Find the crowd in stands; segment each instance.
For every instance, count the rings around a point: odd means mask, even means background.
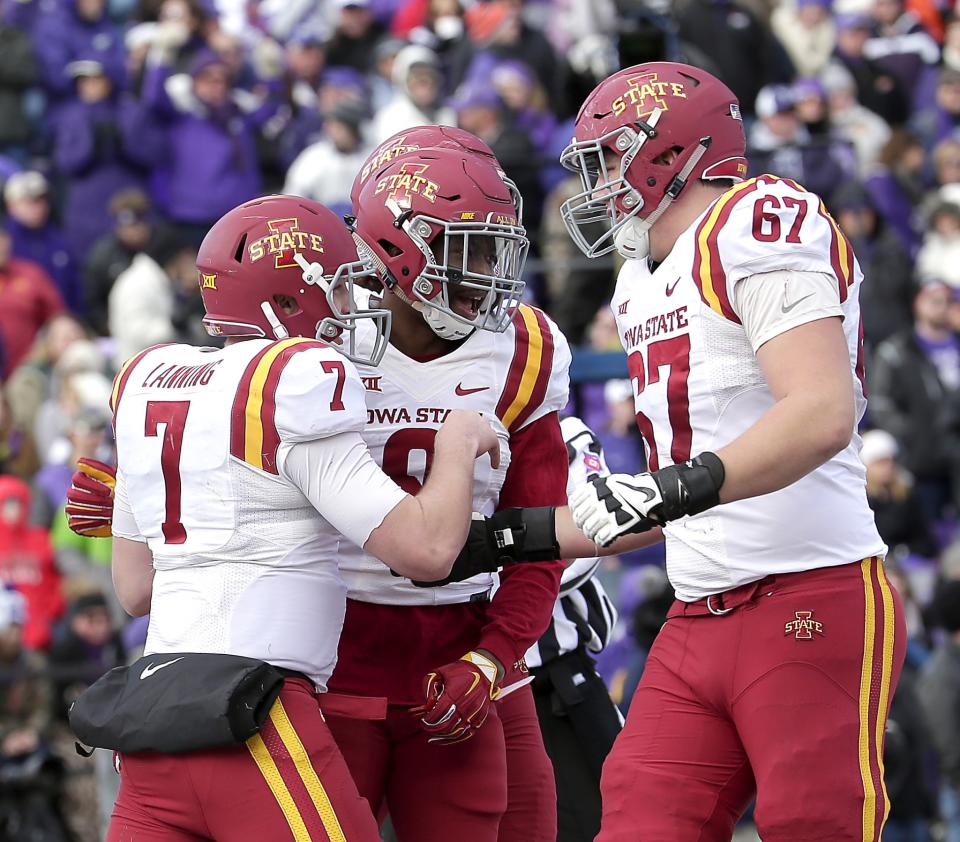
[[[579,105],[596,82],[628,63],[665,58],[695,63],[721,77],[740,98],[753,172],[791,177],[820,195],[854,247],[866,277],[861,296],[869,407],[863,449],[869,500],[889,549],[888,568],[907,605],[910,640],[907,667],[893,704],[885,764],[893,810],[884,840],[960,840],[960,264],[960,11],[951,0],[0,0],[0,584],[0,840],[24,837],[10,827],[39,827],[48,839],[100,839],[90,769],[74,757],[63,719],[72,697],[107,669],[136,655],[145,635],[143,620],[128,622],[111,596],[109,541],[76,537],[66,526],[63,502],[78,457],[113,458],[107,406],[113,373],[126,357],[158,341],[207,342],[193,259],[208,225],[236,204],[270,191],[300,194],[348,214],[352,179],[372,147],[398,130],[425,123],[457,124],[486,140],[524,196],[524,221],[533,242],[527,273],[529,297],[549,311],[581,352],[621,350],[607,303],[617,270],[614,259],[583,259],[563,229],[557,208],[577,187],[557,162]],[[600,664],[625,707],[671,595],[655,552],[606,571],[619,579],[624,628]],[[617,368],[602,382],[577,383],[573,405],[604,442],[612,470],[638,471],[644,454],[635,429],[630,385]],[[109,759],[96,767],[104,812],[111,794]]]

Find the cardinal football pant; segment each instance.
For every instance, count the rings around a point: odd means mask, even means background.
[[[736,821],[756,792],[755,820],[763,842],[878,842],[888,809],[881,761],[886,717],[903,662],[906,638],[901,601],[887,580],[881,560],[874,557],[855,564],[772,577],[696,603],[675,603],[653,646],[624,727],[604,767],[602,778],[603,817],[599,842],[729,842]]]
[[[241,745],[174,755],[143,753],[121,755],[119,767],[121,783],[106,842],[254,842],[379,842],[378,828],[368,803],[361,798],[319,710],[317,697],[308,681],[288,678],[261,732]]]

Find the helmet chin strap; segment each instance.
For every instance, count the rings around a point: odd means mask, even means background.
[[[475,328],[462,323],[436,308],[421,302],[417,302],[412,305],[422,316],[429,327],[439,338],[450,341],[457,341],[465,338],[474,332]]]
[[[261,303],[261,309],[271,327],[275,339],[280,340],[289,338],[289,332],[280,321],[271,305],[267,300]]]
[[[619,254],[626,259],[645,259],[649,254],[649,231],[671,204],[680,194],[686,185],[689,175],[697,165],[710,146],[711,138],[703,138],[682,169],[671,181],[657,207],[645,219],[638,219],[634,216],[624,221],[614,235],[614,244]]]

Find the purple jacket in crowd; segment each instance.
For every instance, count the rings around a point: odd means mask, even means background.
[[[144,186],[147,170],[162,156],[162,133],[153,123],[143,106],[132,98],[123,97],[118,101],[109,100],[97,103],[72,102],[64,108],[57,126],[54,150],[54,160],[58,170],[66,176],[67,189],[63,211],[63,225],[67,241],[78,260],[82,263],[96,240],[113,228],[108,206],[113,195],[124,189]]]
[[[147,70],[143,86],[143,100],[165,128],[166,157],[154,172],[151,187],[155,203],[170,218],[179,223],[210,224],[233,207],[259,195],[261,188],[260,172],[255,149],[255,132],[277,108],[272,100],[254,112],[245,112],[232,101],[216,114],[198,103],[183,111],[171,101],[164,88],[170,69],[157,64]]]
[[[72,94],[74,83],[65,70],[70,62],[80,59],[93,59],[100,62],[116,87],[122,87],[126,78],[125,63],[126,59],[122,29],[105,15],[95,22],[84,21],[76,12],[76,0],[66,0],[57,10],[38,15],[33,32],[32,42],[40,64],[42,81],[46,90],[59,100]]]
[[[70,251],[64,233],[52,222],[48,222],[44,227],[37,229],[27,228],[12,218],[8,218],[6,225],[12,239],[12,253],[16,257],[31,261],[39,265],[50,275],[68,308],[75,313],[82,313],[82,292],[78,266],[74,257]]]

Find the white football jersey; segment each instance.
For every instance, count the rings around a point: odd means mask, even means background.
[[[402,489],[414,495],[420,488],[432,457],[434,436],[450,409],[468,409],[483,413],[497,431],[500,441],[500,466],[494,470],[487,455],[476,461],[472,510],[487,515],[494,513],[510,462],[509,434],[566,405],[568,399],[570,351],[561,331],[541,310],[522,304],[512,325],[501,334],[478,330],[450,353],[425,363],[411,359],[390,345],[377,368],[358,367],[366,390],[367,422],[363,436],[375,460]],[[409,580],[392,575],[384,565],[355,546],[341,546],[341,568],[351,599],[373,603],[423,605],[464,602],[479,594],[491,597],[499,581],[497,574],[484,574],[439,588],[417,588]],[[364,335],[361,346],[370,339]]]
[[[323,343],[302,339],[278,341],[249,340],[218,349],[179,345],[157,346],[131,358],[116,377],[112,401],[118,458],[118,483],[114,535],[147,542],[154,559],[155,574],[146,652],[214,652],[254,657],[307,674],[322,690],[333,668],[345,606],[345,587],[339,575],[337,557],[340,532],[361,544],[404,495],[373,465],[360,437],[366,414],[363,388],[353,364]],[[318,443],[335,457],[318,488],[291,480],[285,463]]]
[[[653,470],[722,448],[756,422],[774,402],[736,308],[738,282],[785,270],[826,275],[836,279],[836,299],[848,345],[858,424],[866,408],[863,386],[862,335],[858,297],[862,274],[848,242],[819,199],[792,181],[764,176],[738,184],[725,193],[679,237],[668,257],[652,270],[647,261],[628,260],[620,273],[611,306],[628,359],[638,422]],[[666,526],[667,572],[679,598],[690,602],[770,575],[849,563],[886,552],[866,500],[864,468],[859,458],[860,438],[855,433],[849,445],[819,468],[779,492],[723,505]],[[779,314],[781,331],[815,318],[804,314],[804,296],[789,300],[782,280],[772,280],[784,289]]]

